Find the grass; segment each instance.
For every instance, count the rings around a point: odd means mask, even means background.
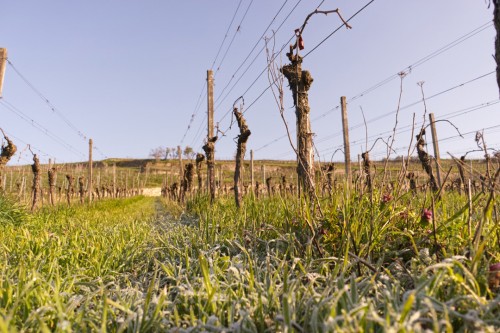
[[[256,200],[246,196],[242,210],[236,208],[232,196],[219,198],[212,206],[204,195],[191,198],[184,208],[174,202],[152,198],[138,197],[120,200],[106,200],[87,206],[45,208],[32,215],[0,196],[0,257],[0,332],[54,331],[59,332],[152,332],[161,331],[184,332],[231,332],[434,331],[495,332],[500,326],[500,296],[488,288],[487,271],[490,263],[500,261],[497,235],[498,226],[484,208],[488,196],[478,195],[474,200],[473,227],[483,220],[483,233],[478,246],[474,246],[466,224],[468,214],[466,198],[450,192],[434,205],[435,238],[432,223],[421,219],[422,209],[431,206],[431,196],[407,194],[381,202],[382,193],[375,193],[373,203],[369,198],[341,192],[329,198],[321,198],[322,218],[308,208],[312,205],[304,200],[278,196]],[[311,236],[315,231],[321,253]]]

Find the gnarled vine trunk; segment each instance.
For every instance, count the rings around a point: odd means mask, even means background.
[[[7,143],[6,145],[2,145],[0,155],[0,190],[3,190],[3,179],[2,172],[5,166],[15,153],[17,149],[16,145],[4,134],[4,137]]]
[[[430,158],[428,154],[425,150],[425,140],[423,136],[425,135],[425,131],[423,128],[416,137],[417,141],[417,150],[419,159],[423,168],[428,175],[431,188],[433,192],[438,192],[439,190],[433,171]]]
[[[74,183],[74,177],[71,175],[67,174],[66,177],[68,184],[66,191],[66,197],[68,206],[72,205],[71,204],[71,197],[74,192],[73,181]]]
[[[82,176],[81,176],[78,178],[79,188],[80,201],[83,205],[84,202],[85,188],[85,178]]]
[[[371,170],[371,161],[369,157],[369,152],[367,151],[363,153],[362,152],[363,165],[363,169],[365,174],[366,180],[366,184],[370,193],[372,193],[373,189],[371,175],[370,168]]]
[[[210,197],[212,204],[215,199],[215,160],[214,162],[215,156],[215,142],[219,139],[215,136],[210,138],[206,144],[202,148],[206,154],[208,173],[208,181],[209,185]]]
[[[237,148],[236,159],[235,163],[234,184],[234,190],[236,206],[239,208],[241,207],[242,196],[242,192],[240,188],[241,184],[241,171],[246,150],[246,144],[249,137],[251,133],[241,112],[235,107],[233,111],[240,129],[240,134],[238,135]]]
[[[53,167],[48,170],[48,174],[49,192],[49,200],[51,205],[54,206],[55,202],[54,201],[54,192],[56,180],[56,175],[57,171],[55,167]]]
[[[192,189],[192,184],[194,176],[194,167],[192,163],[188,163],[185,168],[184,171],[181,190],[180,201],[184,202],[186,194],[186,193],[190,193]]]
[[[315,195],[314,168],[314,157],[310,119],[310,109],[308,101],[308,92],[313,81],[313,79],[309,71],[303,71],[301,66],[302,62],[302,57],[293,54],[292,47],[287,55],[291,63],[282,67],[281,71],[288,81],[293,95],[294,104],[296,108],[297,130],[297,144],[298,162],[297,171],[300,187],[311,196]]]
[[[199,153],[196,156],[196,170],[198,181],[198,192],[201,193],[203,186],[202,179],[201,168],[202,164],[205,159],[205,157],[203,154]]]
[[[34,154],[33,157],[32,171],[33,173],[33,183],[32,188],[33,192],[32,199],[32,203],[31,212],[32,210],[33,212],[37,205],[40,193],[40,165],[39,160],[36,154]]]

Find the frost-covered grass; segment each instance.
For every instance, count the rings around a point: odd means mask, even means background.
[[[117,332],[230,332],[437,331],[497,331],[500,327],[500,296],[488,288],[487,271],[490,263],[500,261],[498,243],[498,225],[491,211],[485,210],[487,195],[474,198],[472,234],[479,221],[483,221],[482,238],[474,245],[467,226],[467,199],[453,194],[446,195],[434,205],[435,235],[433,221],[421,220],[422,210],[430,207],[430,196],[408,194],[382,202],[376,193],[373,201],[350,194],[341,193],[321,200],[322,217],[308,202],[289,197],[262,198],[256,201],[247,196],[242,211],[237,210],[231,198],[220,198],[212,207],[206,197],[192,198],[184,209],[175,203],[142,197],[120,200],[109,200],[86,206],[46,208],[31,216],[8,201],[0,201],[0,331]]]

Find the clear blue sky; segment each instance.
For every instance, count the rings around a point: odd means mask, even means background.
[[[276,49],[284,46],[308,14],[323,1],[317,0],[253,0],[171,1],[96,1],[33,1],[0,0],[0,47],[6,47],[13,66],[7,66],[0,112],[0,126],[11,135],[21,152],[28,142],[39,150],[42,163],[53,157],[59,162],[81,161],[88,155],[88,143],[77,131],[93,139],[98,150],[94,152],[95,160],[107,157],[147,157],[151,149],[160,146],[174,147],[181,143],[193,113],[194,120],[182,143],[200,151],[206,131],[206,98],[204,90],[207,69],[211,68],[235,11],[240,6],[214,67],[216,108],[215,119],[223,130],[228,129],[231,119],[227,114],[236,98],[244,94],[247,121],[252,132],[247,148],[255,150],[255,159],[272,158],[295,159],[287,140],[283,139],[285,129],[269,90],[253,103],[269,84],[267,73],[257,78],[267,65],[261,35],[270,36],[276,30]],[[365,132],[360,106],[364,111],[368,124],[369,147],[378,136],[387,139],[394,125],[401,81],[395,74],[470,32],[469,38],[414,68],[404,79],[401,107],[422,100],[418,82],[425,81],[424,90],[428,97],[496,70],[493,59],[495,31],[491,23],[492,11],[483,0],[376,0],[351,21],[352,30],[341,29],[304,59],[303,68],[310,71],[314,79],[310,92],[311,118],[316,145],[322,160],[330,160],[334,151],[342,145],[340,110],[336,109],[341,95],[348,98],[353,161],[365,147]],[[427,109],[439,118],[452,115],[451,121],[464,133],[486,128],[485,135],[489,146],[500,149],[500,124],[498,94],[494,73],[427,100]],[[340,25],[338,16],[318,16],[312,18],[304,34],[305,54]],[[464,139],[450,138],[457,134],[453,127],[441,121],[438,125],[441,155],[446,156],[447,151],[458,154],[475,147],[474,134],[466,135]],[[425,107],[419,103],[400,111],[395,146],[402,155],[411,140],[407,129],[415,114],[417,121],[421,121]],[[339,8],[346,20],[370,0],[333,1],[326,0],[320,8],[324,10]],[[233,139],[238,133],[234,125],[216,145],[216,158],[233,158],[236,147]],[[296,125],[290,90],[285,87],[286,115],[291,128]],[[18,70],[56,109],[56,113],[23,81],[13,68]],[[371,154],[375,159],[385,156],[385,146],[379,142]],[[392,80],[359,98],[359,93],[392,76]],[[27,163],[30,159],[28,153],[13,158],[12,163]],[[258,44],[240,70],[236,71],[257,42]],[[265,30],[283,5],[269,31]],[[26,120],[12,111],[12,107],[23,113]],[[234,78],[222,95],[220,95],[234,74]],[[339,152],[333,160],[342,159]],[[201,107],[196,106],[201,95]]]

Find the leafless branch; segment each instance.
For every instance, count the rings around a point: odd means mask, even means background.
[[[399,73],[398,74],[400,78],[400,89],[397,108],[395,118],[395,123],[393,129],[393,133],[389,139],[391,139],[390,144],[387,144],[387,153],[386,160],[384,164],[384,174],[382,182],[382,186],[384,186],[386,178],[387,173],[386,172],[391,153],[391,151],[395,151],[392,148],[395,141],[396,132],[398,123],[398,119],[401,103],[403,92],[403,81],[405,77],[406,77],[408,73],[403,71]]]
[[[425,95],[423,88],[423,86],[425,82],[424,81],[420,81],[416,84],[420,86],[421,90],[422,99],[424,106],[424,110],[423,121],[421,129],[421,132],[425,127],[426,117],[427,113],[427,109]]]
[[[280,73],[279,69],[274,61],[274,49],[275,45],[274,32],[273,33],[273,43],[271,51],[269,48],[269,42],[270,38],[265,38],[266,53],[267,59],[268,75],[268,79],[271,85],[271,90],[276,103],[280,113],[283,123],[285,127],[290,145],[294,151],[297,156],[298,152],[296,148],[293,143],[288,125],[284,115],[284,94],[283,90],[284,82],[284,76]]]
[[[460,137],[464,138],[460,131],[459,131],[458,127],[454,125],[451,121],[444,119],[440,120],[433,121],[435,122],[433,123],[441,122],[446,122],[448,123],[455,128],[458,133]],[[431,125],[432,124],[429,124],[424,127],[424,130]]]
[[[341,148],[339,148],[335,150],[332,155],[331,158],[330,162],[334,161],[333,160],[333,156],[334,157],[336,153],[340,151],[340,152],[344,153],[343,149]]]
[[[221,130],[220,129],[219,123],[217,121],[216,128],[216,134],[215,138],[217,138],[219,133],[221,133],[223,137],[226,136],[225,132],[224,132]]]
[[[27,145],[28,150],[32,153],[33,156],[36,155],[32,150],[30,144]]]
[[[365,129],[365,149],[368,149],[368,129],[366,120],[362,106],[360,106],[360,108],[362,115],[364,123]]]
[[[306,18],[303,24],[299,29],[299,35],[303,35],[302,34],[309,20],[313,15],[318,14],[322,14],[327,15],[332,13],[336,13],[342,21],[343,23],[346,27],[346,29],[352,29],[352,27],[344,19],[340,13],[339,9],[338,8],[334,10],[331,10],[323,11],[317,9],[309,14]]]
[[[372,145],[372,147],[368,150],[366,151],[369,153],[373,150],[377,142],[380,140],[386,144],[388,147],[388,143],[385,141],[384,140],[382,137],[378,137],[374,142]]]
[[[244,98],[245,97],[241,96],[239,97],[234,101],[233,105],[233,109],[236,108],[236,103],[240,100],[242,100],[242,105],[244,105]],[[242,112],[241,108],[241,104],[240,107],[240,112]]]

